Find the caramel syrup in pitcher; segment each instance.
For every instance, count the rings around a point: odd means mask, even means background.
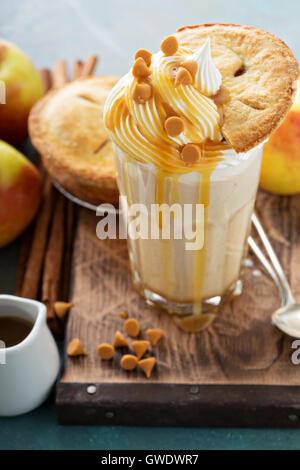
[[[18,316],[0,316],[0,341],[4,341],[5,347],[9,347],[14,346],[20,343],[28,336],[31,331],[33,327],[33,323],[29,320]]]

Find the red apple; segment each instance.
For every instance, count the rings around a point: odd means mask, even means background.
[[[41,178],[37,169],[25,156],[10,145],[0,140],[0,247],[9,243],[19,235],[31,221],[36,213],[41,199]]]
[[[29,112],[34,103],[42,97],[44,91],[41,77],[30,60],[19,48],[12,44],[1,39],[0,42],[0,75],[1,97],[5,96],[5,104],[1,99],[0,110],[0,139],[2,139],[16,145],[23,141],[27,134],[27,120]]]

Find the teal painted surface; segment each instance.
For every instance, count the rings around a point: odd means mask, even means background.
[[[53,0],[49,1],[43,0],[11,0],[0,4],[0,26],[1,36],[18,44],[29,54],[37,66],[52,66],[58,58],[82,58],[91,53],[100,54],[99,73],[121,74],[126,72],[137,48],[146,47],[153,51],[158,49],[161,39],[182,25],[203,22],[228,22],[249,24],[262,27],[275,33],[289,44],[300,60],[300,37],[299,32],[300,2],[296,0],[226,0],[211,0],[207,1],[193,0]],[[47,403],[34,412],[21,417],[0,419],[0,449],[190,449],[300,449],[300,430],[184,428],[136,428],[130,427],[72,426],[65,427],[57,425],[53,395]],[[0,293],[12,293],[14,288],[19,242],[0,250]]]
[[[176,450],[185,449],[278,449],[300,449],[300,430],[239,429],[203,428],[149,428],[114,426],[60,426],[56,424],[55,408],[52,400],[39,409],[28,415],[21,417],[5,419],[0,419],[0,449],[81,449],[120,450],[141,449],[150,450],[157,449],[161,450],[166,449]]]

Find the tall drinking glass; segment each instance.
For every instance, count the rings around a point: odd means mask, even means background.
[[[186,331],[198,331],[207,326],[215,317],[222,305],[235,294],[242,293],[241,266],[247,250],[247,241],[258,183],[263,145],[259,145],[246,153],[237,154],[231,149],[224,153],[224,159],[208,172],[190,171],[189,173],[172,175],[164,174],[151,163],[142,163],[115,145],[115,155],[119,189],[122,196],[123,212],[129,223],[130,207],[137,204],[142,205],[145,209],[142,220],[149,228],[153,223],[154,205],[166,203],[170,208],[175,203],[180,210],[170,214],[171,228],[169,238],[163,239],[161,221],[158,213],[156,237],[136,237],[129,229],[128,238],[128,247],[134,287],[152,305],[165,309],[168,313],[173,314],[177,324]],[[201,247],[188,249],[188,236],[177,238],[175,227],[178,214],[182,215],[188,205],[195,206],[201,202],[203,209],[200,229],[204,233]],[[191,226],[199,230],[194,220],[189,219]]]

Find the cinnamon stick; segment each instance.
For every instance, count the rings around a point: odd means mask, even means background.
[[[48,229],[52,208],[52,201],[47,201],[49,196],[50,188],[46,186],[43,192],[43,198],[41,207],[38,213],[34,224],[27,229],[22,238],[17,275],[17,281],[15,291],[15,295],[36,299],[38,295],[40,277],[47,238]],[[51,88],[51,73],[49,69],[43,68],[40,72],[43,82],[45,93]],[[41,171],[40,161],[38,158],[38,166]]]
[[[64,200],[62,196],[58,195],[56,203],[52,222],[52,226],[50,231],[49,240],[45,257],[42,284],[41,300],[47,306],[47,319],[52,331],[58,336],[60,336],[62,332],[62,327],[58,318],[56,317],[54,309],[54,304],[59,298],[64,246]]]
[[[55,316],[54,304],[59,298],[61,290],[61,283],[65,238],[65,230],[64,226],[65,218],[64,210],[65,202],[64,197],[60,194],[52,186],[53,195],[55,200],[54,205],[53,217],[50,229],[49,239],[45,254],[44,264],[42,277],[41,300],[47,306],[47,321],[53,333],[57,336],[62,336],[63,330],[63,326],[59,319]],[[64,86],[67,81],[67,72],[66,61],[60,60],[54,65],[52,88],[58,88]],[[46,176],[47,184],[51,184],[49,176]]]
[[[20,251],[19,250],[18,264],[16,280],[16,284],[14,292],[14,295],[18,296],[22,296],[23,283],[27,265],[34,229],[34,222],[32,222],[22,235]]]
[[[34,233],[28,258],[26,270],[24,275],[23,286],[21,292],[21,296],[26,298],[37,299],[38,297],[39,287],[47,240],[49,227],[53,211],[54,199],[54,191],[50,180],[47,177],[44,187],[44,193],[42,205],[38,214],[36,221]]]
[[[79,78],[81,74],[82,66],[82,61],[78,60],[75,60],[73,63],[73,80],[75,80]]]
[[[53,81],[52,86],[53,88],[57,88],[61,87],[65,84],[67,83],[67,72],[66,61],[64,60],[61,60],[57,61],[54,67],[53,76]]]
[[[96,55],[90,55],[86,60],[82,68],[80,77],[86,77],[92,75],[96,66],[98,59]]]
[[[65,246],[64,253],[64,262],[62,272],[62,291],[61,296],[62,300],[67,301],[69,300],[70,274],[71,270],[71,262],[73,247],[73,237],[74,229],[75,211],[74,204],[68,199],[65,206],[65,238],[64,242]],[[73,63],[73,80],[77,79],[81,76],[81,72],[83,67],[83,63],[79,60],[75,60]]]
[[[51,72],[50,70],[46,68],[42,68],[40,71],[40,75],[42,79],[44,87],[44,91],[47,92],[51,87]]]

